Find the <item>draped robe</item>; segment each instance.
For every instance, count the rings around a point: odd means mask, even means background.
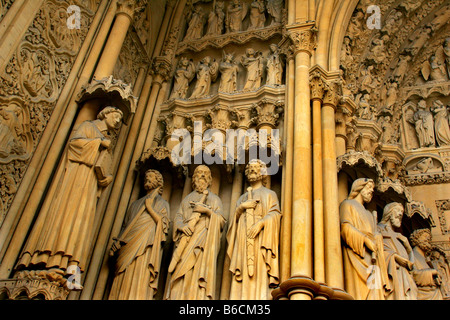
[[[254,213],[256,222],[262,218],[264,222],[264,227],[256,237],[254,243],[255,269],[254,274],[251,278],[248,273],[247,258],[247,234],[246,213],[242,214],[237,221],[233,218],[227,234],[228,247],[226,252],[230,260],[229,270],[232,276],[229,300],[271,300],[271,292],[279,283],[279,238],[281,215],[278,199],[276,193],[271,190],[264,187],[261,187],[252,191],[252,200],[261,200],[256,207]],[[237,203],[236,208],[248,200],[248,192],[241,196]]]
[[[390,228],[386,227],[385,225],[379,224],[380,229],[379,229],[383,237],[384,251],[389,281],[393,290],[387,297],[388,300],[417,300],[417,287],[412,276],[411,272],[404,267],[399,265],[395,259],[396,254],[412,262],[410,257],[407,252],[402,242],[398,240],[399,233],[395,232]]]
[[[357,300],[384,300],[385,290],[390,292],[390,286],[387,281],[384,267],[381,264],[382,254],[379,254],[375,265],[372,265],[372,255],[363,242],[367,236],[375,242],[375,231],[376,225],[372,213],[365,209],[365,207],[356,200],[344,200],[340,207],[341,236],[343,240],[343,254],[346,291]],[[372,280],[376,282],[370,285]]]
[[[64,270],[71,265],[78,266],[83,272],[92,238],[96,207],[99,189],[97,177],[94,171],[94,166],[101,153],[100,149],[101,141],[106,137],[99,129],[100,120],[83,122],[75,132],[70,140],[62,162],[62,166],[59,168],[48,196],[40,212],[17,266],[18,269],[45,269],[58,268]]]
[[[424,256],[419,251],[415,246],[413,250],[415,258],[414,270],[413,271],[413,276],[418,288],[418,300],[442,300],[442,294],[439,286],[435,282],[433,274],[433,269]]]
[[[211,192],[209,192],[206,202],[213,212],[210,217],[205,214],[201,215],[199,220],[196,224],[193,232],[173,272],[169,275],[170,279],[166,295],[166,299],[173,300],[215,300],[217,259],[220,248],[220,240],[225,221],[224,217],[222,216],[223,208],[222,202],[219,197]],[[176,215],[173,226],[175,247],[177,247],[185,234],[177,229],[183,226],[196,214],[190,204],[192,202],[199,203],[204,194],[193,190],[181,203]]]
[[[136,201],[131,205],[126,217],[123,229],[118,238],[126,244],[119,249],[116,264],[115,278],[112,287],[109,300],[152,300],[157,290],[162,253],[162,244],[166,239],[169,225],[168,212],[170,212],[169,205],[160,195],[155,196],[152,206],[153,210],[162,218],[157,224],[152,218],[147,207],[146,200],[151,197],[151,193],[146,196]]]

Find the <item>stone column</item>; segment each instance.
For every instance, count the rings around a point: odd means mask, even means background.
[[[291,282],[295,285],[290,294],[290,300],[308,300],[312,298],[311,289],[309,284],[313,282],[313,249],[312,238],[313,218],[312,195],[313,190],[312,179],[312,157],[311,140],[312,136],[311,123],[309,73],[311,56],[315,47],[315,32],[311,23],[287,28],[294,46],[295,74],[294,119],[293,177],[292,192],[292,213],[291,266]]]
[[[322,108],[322,130],[323,152],[323,178],[324,214],[325,254],[326,262],[325,267],[327,285],[333,288],[344,289],[343,272],[343,267],[340,236],[340,225],[338,195],[338,188],[336,158],[336,148],[335,139],[336,135],[335,124],[335,116],[336,108],[339,98],[339,84],[336,82],[332,82],[327,85]]]
[[[314,201],[313,205],[314,211],[314,280],[320,283],[325,283],[325,268],[324,245],[324,237],[323,198],[323,191],[322,148],[322,134],[321,111],[324,92],[324,83],[320,73],[316,72],[311,77],[311,97],[312,103],[313,139],[313,184],[314,192],[313,197]]]

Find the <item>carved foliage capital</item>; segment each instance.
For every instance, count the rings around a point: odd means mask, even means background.
[[[316,72],[311,75],[310,80],[311,95],[311,99],[318,99],[323,100],[324,93],[325,89],[325,85],[324,80],[320,73]]]
[[[317,45],[317,29],[314,27],[307,29],[289,29],[288,34],[294,46],[295,54],[299,52],[306,52],[311,56]]]
[[[164,57],[155,57],[152,63],[152,66],[150,70],[150,73],[154,76],[153,81],[157,83],[162,84],[162,82],[168,81],[172,69],[172,65],[170,60],[168,58]]]
[[[140,6],[137,6],[137,2],[141,2],[142,1],[128,0],[118,0],[117,4],[117,8],[116,15],[123,14],[129,17],[131,22],[132,21],[133,21],[136,10],[140,8]]]
[[[335,109],[336,108],[339,102],[342,95],[342,89],[340,81],[330,81],[332,82],[327,82],[326,85],[324,97],[324,104],[332,105]]]

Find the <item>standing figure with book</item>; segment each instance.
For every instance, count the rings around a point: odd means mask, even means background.
[[[16,270],[51,270],[63,274],[78,271],[83,272],[86,266],[86,262],[92,241],[97,201],[103,189],[107,187],[113,180],[111,169],[111,149],[113,144],[109,136],[113,131],[119,129],[123,116],[123,112],[114,107],[106,107],[98,115],[97,120],[83,122],[75,130],[68,142],[61,164],[34,226],[18,262]]]

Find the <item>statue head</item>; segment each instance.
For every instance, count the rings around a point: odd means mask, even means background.
[[[426,253],[430,251],[431,251],[432,247],[430,243],[431,237],[431,231],[428,229],[417,229],[412,232],[410,236],[410,242],[413,247],[418,247],[424,251]]]
[[[403,213],[404,213],[404,209],[402,204],[397,202],[392,202],[385,206],[383,211],[383,215],[381,221],[382,224],[387,224],[390,222],[392,226],[398,228],[401,226]]]
[[[371,201],[373,195],[374,187],[375,185],[373,180],[371,179],[365,178],[362,178],[355,180],[352,186],[350,193],[348,197],[349,200],[355,199],[357,196],[361,194],[363,202],[367,203]]]
[[[149,192],[157,188],[161,188],[159,190],[159,194],[162,195],[164,182],[162,174],[159,171],[151,169],[151,170],[146,171],[145,175],[144,188]]]
[[[418,103],[417,107],[420,109],[421,109],[425,110],[427,105],[426,106],[426,101],[424,100],[420,100]]]
[[[212,177],[210,169],[206,166],[204,165],[199,165],[194,171],[192,178],[192,185],[193,189],[200,193],[202,193],[210,187],[212,183]]]
[[[97,116],[98,120],[104,121],[106,124],[109,130],[117,129],[120,127],[122,119],[123,119],[123,112],[119,109],[115,107],[109,106],[103,109]]]
[[[266,164],[262,161],[258,159],[252,159],[254,160],[250,160],[246,167],[245,172],[246,177],[249,182],[262,181],[264,186],[266,182],[265,178],[267,177],[267,169]]]

